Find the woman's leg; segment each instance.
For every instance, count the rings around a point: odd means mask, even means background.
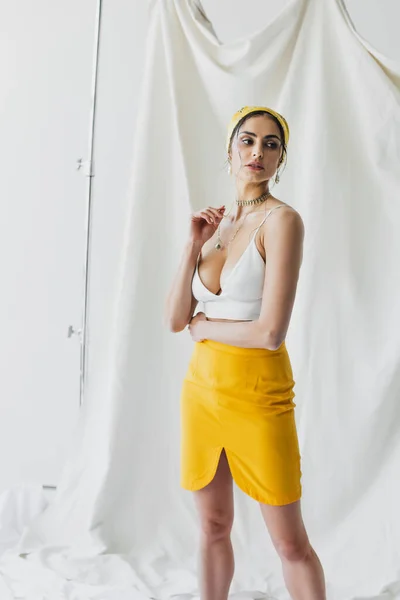
[[[286,586],[293,600],[326,600],[325,582],[323,569],[318,557],[310,544],[301,515],[300,500],[290,504],[281,506],[274,506],[260,503],[262,514],[273,543],[281,559]]]
[[[194,496],[200,519],[201,529],[200,552],[200,594],[201,600],[227,600],[230,586],[234,572],[234,561],[233,550],[230,537],[234,517],[233,488],[232,478],[224,449],[221,454],[220,461],[214,479],[205,487],[198,491],[194,492]]]

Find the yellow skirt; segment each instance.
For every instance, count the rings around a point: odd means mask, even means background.
[[[266,504],[282,505],[297,501],[301,496],[301,460],[295,421],[294,384],[292,369],[285,342],[276,350],[242,348],[208,340],[196,343],[183,384],[181,395],[181,487],[193,491],[201,489],[213,480],[221,453],[224,448],[232,476],[238,487],[255,500]]]

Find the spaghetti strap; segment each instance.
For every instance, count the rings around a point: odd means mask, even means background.
[[[275,209],[278,209],[284,207],[282,206],[287,206],[286,204],[282,204],[277,206],[276,206],[269,210],[269,211],[266,216],[262,221],[258,227],[257,226],[256,232],[258,231],[260,227],[264,224],[266,220]]]

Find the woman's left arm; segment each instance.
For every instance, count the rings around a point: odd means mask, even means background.
[[[264,244],[266,256],[266,264],[261,311],[259,319],[250,322],[230,323],[207,321],[203,313],[196,315],[188,326],[194,342],[208,339],[240,347],[255,348],[264,348],[272,350],[277,350],[286,338],[294,303],[303,253],[304,227],[301,217],[295,210],[290,208],[277,211],[267,219],[263,226],[264,232]]]

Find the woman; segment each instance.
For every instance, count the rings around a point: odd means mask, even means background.
[[[230,536],[234,515],[232,478],[243,491],[258,502],[272,541],[281,559],[286,586],[293,600],[325,600],[325,586],[322,566],[309,541],[301,515],[301,462],[294,413],[294,382],[285,340],[294,302],[302,255],[304,229],[301,217],[293,208],[271,195],[269,187],[272,178],[279,179],[279,170],[286,156],[289,128],[284,117],[269,107],[243,107],[234,115],[228,129],[227,151],[230,170],[236,179],[237,200],[234,212],[225,214],[225,206],[205,208],[191,215],[190,235],[167,302],[167,320],[172,331],[181,331],[187,326],[196,344],[183,385],[181,399],[182,444],[181,482],[183,487],[194,492],[201,523],[201,574],[200,587],[202,600],[223,600],[227,598],[234,570],[234,560]],[[193,315],[199,300],[204,303],[204,311]]]

